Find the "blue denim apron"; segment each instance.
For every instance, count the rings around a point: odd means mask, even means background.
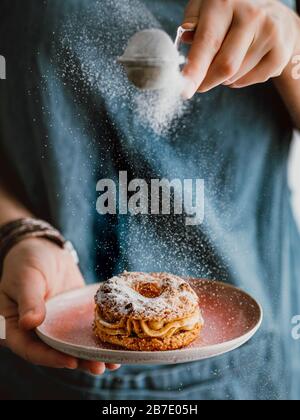
[[[32,1],[2,0],[0,23],[0,53],[6,57],[8,79],[1,84],[0,152],[17,178],[19,194],[36,215],[52,222],[75,244],[80,255],[82,270],[88,282],[100,281],[123,270],[168,271],[178,274],[218,279],[244,288],[259,299],[265,309],[265,320],[261,331],[249,344],[234,352],[215,359],[186,365],[151,367],[126,367],[98,378],[84,373],[51,370],[32,366],[5,350],[0,350],[0,385],[11,398],[30,399],[175,399],[182,400],[205,399],[298,399],[300,395],[300,344],[291,338],[291,318],[299,312],[300,287],[299,282],[300,240],[290,207],[290,194],[287,183],[287,162],[292,133],[292,125],[281,100],[271,83],[240,90],[232,90],[221,87],[191,100],[181,118],[175,121],[169,131],[160,136],[137,120],[133,104],[135,91],[129,88],[125,76],[115,63],[115,57],[121,54],[129,37],[138,30],[149,27],[162,27],[173,36],[182,17],[186,0],[121,0],[64,0]],[[96,213],[96,182],[103,178],[117,179],[119,170],[127,171],[131,179],[174,178],[204,178],[206,185],[205,197],[206,203],[205,223],[200,226],[186,227],[181,218],[160,216],[101,216]]]

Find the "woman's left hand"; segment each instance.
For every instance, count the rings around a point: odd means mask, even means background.
[[[197,28],[192,40],[190,33],[185,34],[183,41],[192,43],[186,67],[184,73],[189,82],[185,92],[185,97],[190,98],[197,92],[206,92],[222,84],[234,88],[240,88],[267,81],[272,78],[276,78],[282,75],[299,47],[300,33],[300,20],[296,13],[277,0],[190,0],[186,9],[183,27],[187,29]]]

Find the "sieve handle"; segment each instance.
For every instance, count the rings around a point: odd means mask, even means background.
[[[180,26],[177,31],[177,35],[174,43],[176,48],[179,50],[180,44],[181,44],[182,36],[187,32],[195,32],[196,29],[185,29],[181,26]]]

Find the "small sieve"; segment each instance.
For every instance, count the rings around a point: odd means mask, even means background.
[[[150,29],[141,31],[137,33],[130,39],[123,55],[118,60],[124,67],[127,73],[128,79],[138,88],[144,90],[156,90],[163,89],[168,86],[170,80],[178,75],[180,67],[186,61],[185,57],[180,54],[179,50],[183,34],[186,32],[194,32],[194,30],[179,27],[176,38],[174,43],[167,33],[159,29]]]

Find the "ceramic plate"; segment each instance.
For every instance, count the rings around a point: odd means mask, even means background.
[[[141,352],[129,351],[110,345],[101,342],[94,337],[92,329],[94,310],[94,297],[99,285],[94,285],[78,290],[72,291],[49,300],[47,304],[47,315],[44,323],[37,329],[37,333],[41,340],[53,348],[67,354],[86,360],[102,361],[107,363],[136,364],[173,364],[189,362],[206,359],[221,355],[238,348],[251,339],[258,330],[262,322],[263,314],[261,306],[250,296],[244,292],[231,286],[214,281],[195,279],[190,279],[189,282],[199,296],[201,308],[205,322],[205,326],[197,340],[190,346],[180,350],[161,352]]]

